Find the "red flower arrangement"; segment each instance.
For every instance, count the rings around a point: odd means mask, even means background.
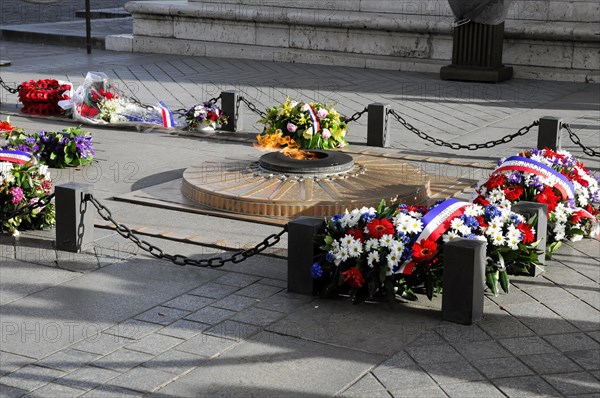
[[[387,234],[393,235],[395,233],[393,224],[386,219],[374,219],[366,225],[370,235],[374,238],[379,239],[384,235]]]
[[[353,288],[358,288],[362,287],[365,281],[363,275],[358,267],[353,267],[342,273],[345,282],[346,282]]]
[[[35,81],[31,80],[22,83],[19,88],[19,101],[23,103],[21,110],[24,113],[42,115],[59,115],[63,113],[62,109],[57,103],[64,99],[64,95],[71,89],[70,83],[62,83],[53,79],[45,79]]]
[[[413,252],[413,260],[418,263],[425,262],[432,259],[437,253],[437,246],[436,242],[429,239],[423,240],[414,243],[412,248]]]

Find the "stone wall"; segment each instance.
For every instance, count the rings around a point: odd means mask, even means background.
[[[133,37],[107,38],[107,48],[138,51],[222,57],[248,58],[282,62],[312,63],[414,71],[436,72],[451,59],[453,18],[448,3],[441,0],[424,1],[372,0],[281,0],[274,2],[254,0],[193,0],[170,3],[144,2],[129,2],[125,8],[135,16]],[[597,81],[600,62],[600,46],[598,39],[600,32],[600,3],[596,1],[517,1],[511,7],[506,25],[504,62],[515,67],[515,76],[564,80]]]

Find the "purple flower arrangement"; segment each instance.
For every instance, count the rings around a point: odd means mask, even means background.
[[[41,131],[32,135],[27,135],[21,130],[15,130],[11,131],[7,138],[7,143],[2,149],[11,149],[31,153],[37,158],[39,162],[48,166],[56,168],[73,167],[89,164],[91,164],[95,152],[93,146],[92,137],[89,132],[83,132],[80,127],[75,128],[68,128],[58,132],[49,132]]]

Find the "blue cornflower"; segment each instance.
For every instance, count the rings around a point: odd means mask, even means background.
[[[511,222],[516,226],[520,225],[521,224],[521,220],[520,219],[515,213],[511,213],[509,217]]]
[[[474,229],[479,227],[479,223],[475,217],[467,215],[462,215],[460,218],[464,223],[467,226],[471,229]]]
[[[411,258],[413,253],[411,249],[407,246],[405,246],[402,253],[401,260],[401,261],[405,261],[410,258]]]
[[[342,215],[338,213],[334,215],[333,214],[332,220],[335,226],[339,228],[340,226],[340,220],[342,219]]]
[[[328,252],[325,257],[327,262],[329,263],[333,263],[335,259],[335,257],[333,253],[332,252]]]
[[[369,222],[373,220],[376,216],[376,214],[374,213],[365,213],[361,215],[361,217],[364,221],[368,223]]]
[[[485,214],[488,219],[493,219],[493,218],[501,216],[502,213],[501,212],[498,208],[490,204],[491,205],[487,205],[485,209]]]
[[[311,274],[313,278],[320,278],[323,274],[323,270],[319,263],[317,262],[313,264],[311,268]]]

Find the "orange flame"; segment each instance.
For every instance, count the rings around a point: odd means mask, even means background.
[[[257,137],[257,143],[253,143],[254,147],[262,151],[271,151],[271,152],[279,150],[282,154],[288,157],[299,160],[313,160],[318,158],[314,153],[301,150],[299,145],[289,136],[283,136],[283,132],[279,131],[273,134],[259,135]]]

